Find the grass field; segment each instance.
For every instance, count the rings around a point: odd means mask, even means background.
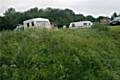
[[[0,76],[1,80],[120,80],[120,33],[116,30],[118,30],[118,27],[113,27],[108,31],[98,31],[94,29],[88,29],[70,30],[66,29],[64,30],[52,31],[43,29],[43,30],[32,29],[23,31],[6,31],[0,32]]]
[[[120,32],[120,26],[112,26],[111,29],[111,31],[116,32]]]

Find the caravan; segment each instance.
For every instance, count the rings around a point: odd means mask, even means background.
[[[33,18],[35,19],[30,19],[23,22],[23,25],[17,26],[16,30],[18,29],[22,29],[21,28],[23,29],[32,28],[49,28],[47,29],[52,28],[49,20],[44,18]]]
[[[90,21],[80,21],[78,22],[74,22],[70,23],[69,27],[70,29],[81,28],[89,28],[94,24]]]
[[[110,25],[114,25],[112,26],[116,25],[120,25],[120,17],[115,17],[110,23]]]

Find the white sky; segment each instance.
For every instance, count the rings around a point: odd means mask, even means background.
[[[73,11],[77,13],[81,13],[87,15],[89,14],[95,16],[103,15],[104,16],[111,16],[113,12],[120,12],[120,0],[0,0],[0,15],[2,15],[2,13],[6,12],[4,11],[11,7],[16,9],[18,11],[24,11],[34,7],[43,8],[49,7],[56,8],[62,8],[60,9],[69,8],[73,10]]]

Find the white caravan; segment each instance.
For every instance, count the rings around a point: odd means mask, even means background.
[[[34,19],[30,19],[23,22],[23,25],[17,26],[18,27],[14,30],[20,29],[23,28],[21,29],[34,28],[49,28],[47,29],[51,28],[51,25],[49,20],[44,18],[32,18]]]
[[[69,27],[70,29],[81,28],[89,28],[94,24],[90,21],[80,21],[78,22],[74,22],[70,23]]]
[[[27,28],[31,28],[29,27],[33,28],[37,27],[38,28],[51,28],[50,21],[48,19],[42,18],[33,18],[35,19],[30,19],[23,22],[25,30]]]

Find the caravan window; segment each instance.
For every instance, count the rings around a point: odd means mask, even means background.
[[[90,23],[87,24],[92,25]]]
[[[86,23],[82,24],[85,26],[88,24]]]
[[[30,26],[28,22],[27,25],[28,28]]]
[[[75,27],[75,24],[72,24],[72,27]]]
[[[30,23],[33,25],[31,26],[34,26],[34,22]]]

